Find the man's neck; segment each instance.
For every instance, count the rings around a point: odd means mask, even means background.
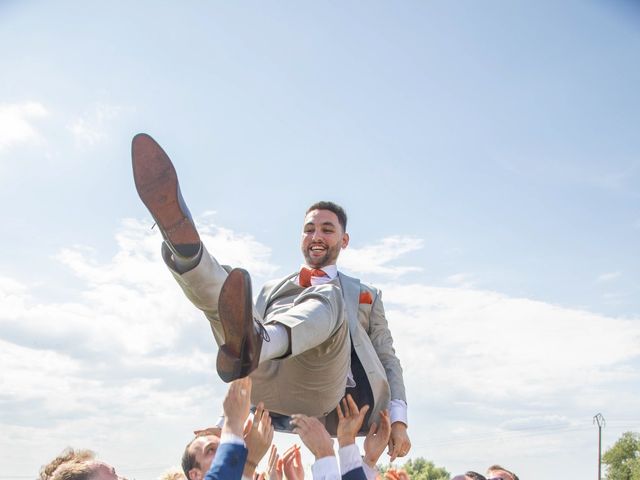
[[[321,267],[315,267],[307,265],[303,265],[307,268],[324,270],[323,271],[332,279],[337,278],[338,270],[336,263],[331,265],[329,265]]]

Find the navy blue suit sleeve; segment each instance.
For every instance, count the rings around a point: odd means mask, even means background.
[[[245,446],[237,444],[227,443],[221,443],[218,448],[211,466],[205,477],[205,480],[241,480],[248,452]]]
[[[345,480],[367,480],[367,478],[362,467],[359,467],[346,473],[342,475],[342,479]]]

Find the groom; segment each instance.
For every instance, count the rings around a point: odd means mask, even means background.
[[[132,141],[133,174],[138,194],[151,213],[163,236],[162,257],[187,297],[208,318],[218,347],[217,372],[225,383],[249,375],[253,381],[252,402],[262,401],[268,410],[284,416],[300,413],[321,418],[331,432],[336,423],[332,413],[345,393],[351,393],[358,405],[371,405],[368,423],[376,422],[381,410],[390,408],[392,431],[389,445],[391,458],[406,455],[411,446],[407,431],[407,408],[401,367],[394,350],[379,291],[339,272],[336,263],[341,250],[347,247],[350,238],[346,232],[347,218],[344,209],[332,202],[319,202],[308,208],[304,219],[301,246],[306,265],[300,271],[266,284],[253,304],[249,274],[243,269],[224,269],[203,245],[181,194],[175,170],[168,156],[150,136],[138,133]]]

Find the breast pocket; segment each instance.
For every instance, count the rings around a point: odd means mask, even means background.
[[[358,319],[360,324],[365,330],[365,331],[369,332],[370,318],[371,310],[373,305],[364,303],[359,305],[358,312]]]

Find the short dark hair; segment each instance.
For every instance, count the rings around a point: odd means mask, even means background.
[[[190,480],[189,471],[195,468],[200,468],[200,466],[196,459],[195,453],[190,450],[191,444],[198,438],[196,437],[187,444],[184,450],[181,463],[182,468],[185,475],[188,480]]]
[[[519,480],[518,476],[516,474],[509,470],[497,464],[491,466],[487,469],[487,473],[494,470],[501,470],[509,474],[513,477],[514,480]]]
[[[305,213],[306,214],[313,210],[328,210],[334,213],[338,218],[338,220],[344,232],[346,232],[347,219],[347,215],[344,209],[339,205],[333,202],[329,201],[319,201],[310,206]]]
[[[465,474],[465,476],[469,477],[474,480],[486,480],[486,477],[476,472],[472,471],[467,471]]]

